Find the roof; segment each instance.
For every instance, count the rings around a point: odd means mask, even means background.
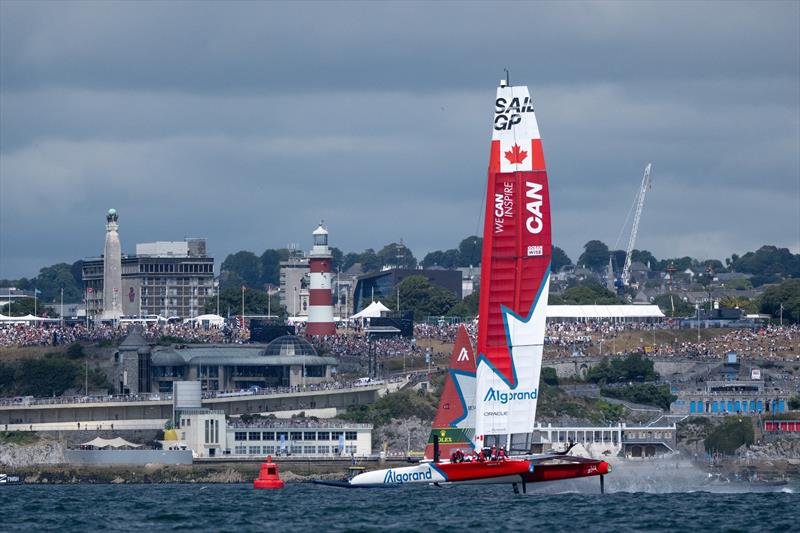
[[[269,356],[296,356],[300,355],[311,356],[316,356],[317,352],[310,342],[303,338],[293,335],[284,335],[271,341],[264,350],[264,355]]]
[[[352,319],[368,318],[377,317],[381,316],[381,313],[390,311],[390,309],[380,302],[373,302],[365,308],[358,313],[350,317]]]
[[[313,365],[321,364],[334,365],[338,364],[338,360],[331,357],[320,357],[312,345],[305,339],[291,335],[287,335],[274,340],[265,347],[261,345],[196,345],[184,347],[157,348],[153,353],[151,360],[153,366],[181,366],[189,364],[195,365],[199,364],[233,366],[281,366],[302,364]]]
[[[549,305],[547,308],[547,318],[664,318],[665,316],[657,305]]]
[[[148,346],[148,343],[141,334],[140,328],[136,327],[131,329],[126,337],[120,344],[120,348],[129,347],[134,348],[138,348],[144,346]]]
[[[108,447],[117,448],[125,446],[138,448],[142,445],[140,445],[129,442],[119,437],[112,439],[105,439],[100,437],[96,437],[96,438],[90,441],[83,443],[83,445],[93,446],[100,448]]]

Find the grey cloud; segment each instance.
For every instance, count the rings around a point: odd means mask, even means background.
[[[800,27],[800,3],[395,3],[16,3],[0,4],[0,278],[34,274],[39,266],[100,253],[105,208],[120,209],[123,249],[132,252],[135,242],[205,235],[216,258],[240,249],[261,250],[294,242],[307,247],[314,224],[325,217],[334,246],[357,251],[402,238],[420,257],[430,250],[451,247],[480,228],[494,87],[505,65],[512,68],[512,81],[532,86],[552,185],[554,240],[576,259],[584,242],[595,237],[614,244],[648,159],[654,161],[655,186],[647,201],[638,245],[660,256],[690,255],[719,257],[771,243],[800,249]]]

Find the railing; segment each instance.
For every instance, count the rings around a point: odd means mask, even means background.
[[[235,399],[240,397],[263,396],[309,392],[317,392],[351,390],[360,390],[366,387],[383,385],[402,382],[405,378],[392,378],[385,380],[365,383],[361,382],[340,383],[336,382],[324,383],[304,386],[259,388],[258,390],[205,391],[202,395],[202,399]],[[116,395],[92,396],[66,396],[50,398],[0,398],[0,407],[25,407],[55,405],[82,404],[121,403],[158,401],[172,401],[172,393],[150,393],[146,394]]]

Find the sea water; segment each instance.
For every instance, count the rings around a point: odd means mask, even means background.
[[[726,491],[724,487],[709,487],[709,491],[653,493],[641,492],[609,492],[599,495],[599,484],[581,487],[580,492],[560,492],[557,484],[534,488],[526,494],[514,494],[509,485],[476,485],[441,487],[417,485],[385,489],[345,489],[293,482],[281,490],[254,490],[250,484],[224,485],[20,485],[0,487],[0,531],[214,531],[304,532],[377,531],[678,531],[797,531],[800,497],[791,486],[769,488],[769,492]]]

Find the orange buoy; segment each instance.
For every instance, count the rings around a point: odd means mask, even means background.
[[[262,463],[260,470],[259,476],[253,483],[255,489],[275,489],[284,488],[284,481],[279,478],[277,465],[272,462],[271,456],[268,456],[266,463]]]

